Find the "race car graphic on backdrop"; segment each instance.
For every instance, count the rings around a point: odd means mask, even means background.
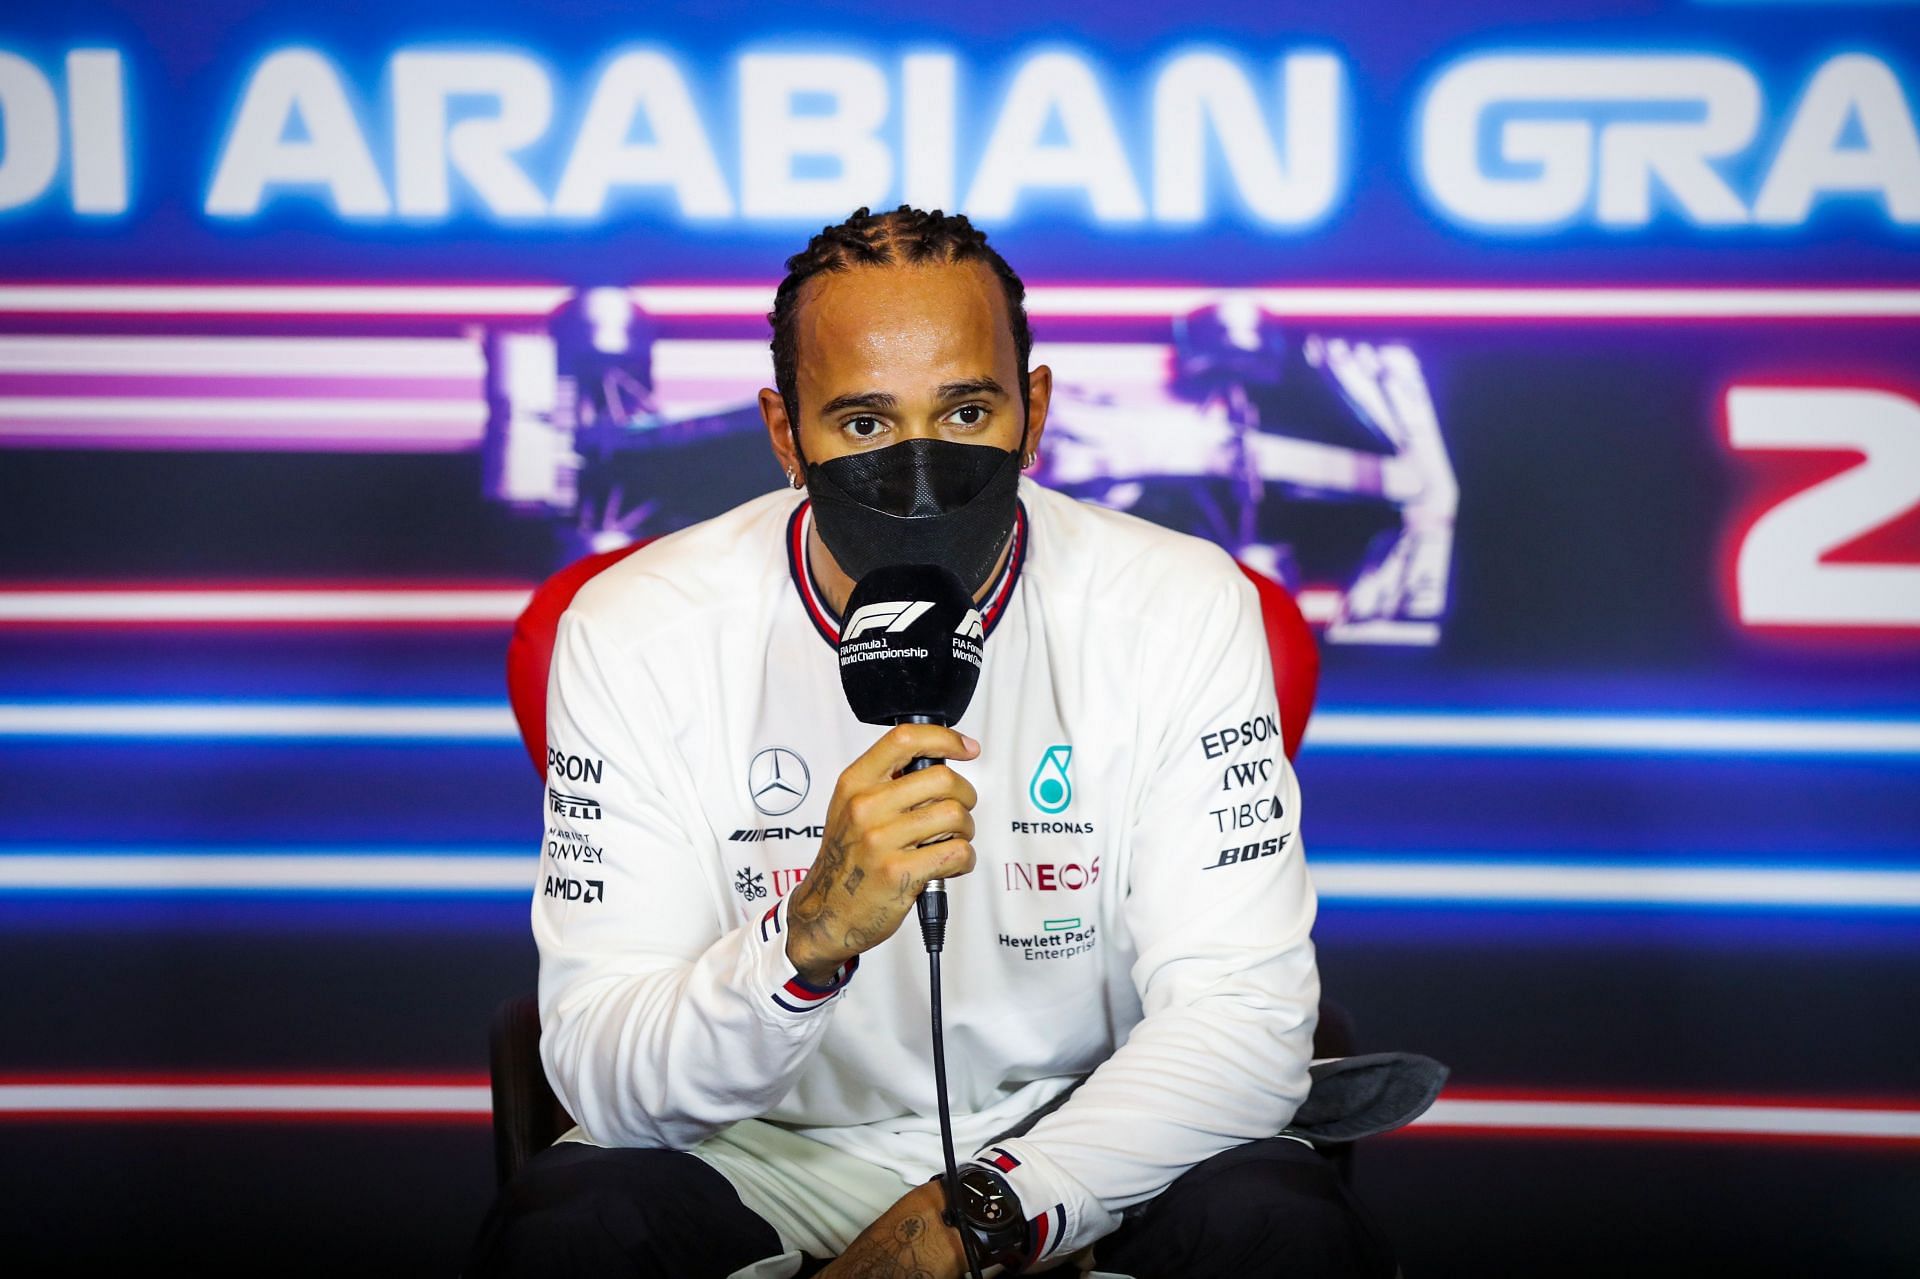
[[[1244,297],[1227,296],[1175,319],[1172,343],[1042,343],[1033,359],[1055,366],[1049,430],[1035,478],[1056,489],[1209,539],[1291,587],[1331,643],[1434,644],[1446,613],[1458,487],[1420,361],[1409,346],[1288,328]],[[705,518],[767,489],[770,474],[763,426],[753,395],[765,381],[766,347],[752,342],[658,340],[655,325],[623,289],[598,288],[571,297],[544,329],[512,328],[490,335],[490,415],[486,448],[490,496],[565,523],[575,553],[605,550]]]

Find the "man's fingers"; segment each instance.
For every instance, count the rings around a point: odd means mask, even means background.
[[[970,840],[955,838],[911,850],[905,858],[905,864],[911,867],[911,884],[916,894],[927,880],[935,878],[958,878],[972,871],[976,864],[976,854]]]
[[[954,839],[928,846],[921,851],[932,854],[936,860],[927,868],[926,878],[957,878],[969,873],[976,867],[976,854],[970,840]]]
[[[979,754],[978,744],[955,730],[937,725],[902,724],[890,729],[847,769],[843,776],[852,780],[862,789],[894,777],[916,758],[973,759]]]
[[[971,812],[955,799],[941,799],[909,811],[888,823],[877,833],[882,845],[900,848],[912,848],[943,836],[970,841],[976,830]]]
[[[895,812],[904,812],[925,804],[945,799],[954,799],[970,810],[977,802],[977,792],[970,782],[943,763],[903,775],[877,786],[874,793],[885,797],[885,807]]]

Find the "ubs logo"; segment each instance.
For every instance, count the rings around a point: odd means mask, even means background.
[[[781,816],[793,811],[805,800],[810,788],[810,772],[804,760],[794,751],[781,747],[769,747],[756,754],[750,764],[748,778],[749,795],[758,811],[768,816]]]

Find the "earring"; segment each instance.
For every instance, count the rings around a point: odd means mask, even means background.
[[[1030,451],[1024,455],[1021,465],[1023,470],[1031,469],[1035,464],[1037,460],[1037,451]]]
[[[795,470],[790,467],[786,472],[786,477],[790,487],[796,490],[801,488],[802,484]]]

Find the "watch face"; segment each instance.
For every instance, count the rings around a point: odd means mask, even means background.
[[[968,1219],[984,1229],[1000,1229],[1019,1219],[1017,1201],[1001,1180],[978,1168],[963,1172],[959,1179],[961,1210]]]

